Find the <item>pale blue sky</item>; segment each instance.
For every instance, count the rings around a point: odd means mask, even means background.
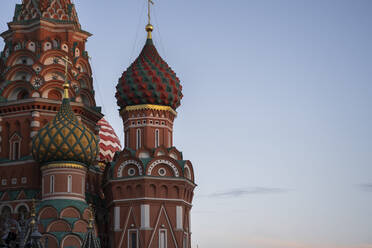
[[[184,96],[175,125],[175,144],[194,165],[198,187],[195,192],[192,225],[193,247],[206,248],[372,248],[372,119],[371,115],[372,101],[372,0],[224,0],[155,0],[153,23],[155,27],[154,40],[159,52],[181,78]],[[122,137],[122,127],[114,97],[116,83],[121,74],[137,56],[145,41],[145,0],[75,0],[81,23],[84,29],[94,34],[87,44],[93,67],[97,102],[101,106],[118,135]],[[11,20],[15,4],[21,0],[1,0],[0,17],[2,31],[6,30],[6,22]]]

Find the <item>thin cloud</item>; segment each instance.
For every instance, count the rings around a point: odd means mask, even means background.
[[[371,192],[372,192],[372,184],[362,184],[358,186],[364,191]]]
[[[227,197],[242,197],[247,195],[262,194],[276,194],[285,193],[289,191],[286,189],[280,188],[260,187],[252,187],[250,188],[239,188],[226,191],[213,193],[208,195],[208,197],[220,198]]]

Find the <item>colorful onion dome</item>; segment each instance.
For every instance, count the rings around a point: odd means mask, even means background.
[[[151,38],[152,25],[145,27],[149,34],[146,43],[139,56],[122,75],[118,82],[116,96],[118,105],[122,108],[133,105],[150,104],[170,106],[175,110],[180,104],[182,97],[182,87],[179,80],[176,75],[166,62],[161,58],[156,49]]]
[[[21,4],[17,4],[15,14],[13,20],[15,22],[21,22],[42,19],[50,21],[66,23],[72,23],[76,24],[80,28],[78,17],[76,12],[74,4],[71,3],[71,0],[23,0]]]
[[[64,97],[61,107],[55,118],[42,128],[33,139],[32,148],[32,154],[35,160],[41,163],[64,161],[69,161],[80,162],[89,165],[96,160],[98,153],[98,137],[77,119],[71,108],[69,97]]]
[[[121,151],[121,146],[120,141],[114,130],[111,126],[105,119],[106,118],[102,118],[96,125],[100,126],[99,135],[100,139],[99,144],[99,161],[104,162],[110,162],[112,161],[116,151]]]

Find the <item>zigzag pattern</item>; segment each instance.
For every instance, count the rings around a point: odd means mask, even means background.
[[[111,162],[116,152],[121,150],[121,146],[120,141],[115,132],[109,123],[103,118],[97,123],[100,127],[99,136],[100,136],[99,149],[99,160],[102,162]]]

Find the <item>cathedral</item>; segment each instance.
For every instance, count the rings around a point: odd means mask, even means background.
[[[190,214],[195,184],[193,166],[173,144],[173,126],[182,97],[182,87],[175,73],[160,56],[152,39],[153,27],[149,21],[145,29],[147,33],[143,48],[138,57],[122,74],[112,95],[117,98],[118,112],[123,121],[124,143],[122,147],[112,127],[105,119],[100,107],[96,105],[91,66],[85,44],[92,34],[82,29],[75,7],[71,0],[23,0],[15,8],[13,20],[8,23],[8,30],[1,33],[5,46],[0,56],[0,247],[77,248],[191,248]]]

